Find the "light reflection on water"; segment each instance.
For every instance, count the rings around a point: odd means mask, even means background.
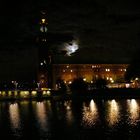
[[[47,129],[47,115],[46,108],[44,102],[37,102],[36,105],[36,114],[37,120],[40,126],[44,131],[46,127]]]
[[[68,125],[71,125],[72,124],[74,120],[73,119],[73,114],[72,109],[71,105],[72,107],[72,102],[70,101],[65,101],[64,104],[66,112],[66,120]]]
[[[134,128],[138,131],[140,127],[140,100],[131,99],[131,100],[124,99],[122,100],[102,100],[98,99],[98,100],[74,101],[70,100],[66,101],[43,101],[39,102],[35,101],[27,101],[15,103],[9,103],[5,102],[5,103],[0,102],[0,116],[1,120],[5,120],[4,122],[4,126],[7,127],[4,131],[1,125],[0,126],[0,130],[7,134],[7,129],[12,129],[12,132],[8,132],[16,138],[24,134],[22,131],[27,129],[27,131],[33,128],[33,134],[43,138],[47,140],[48,132],[54,131],[54,133],[59,132],[61,136],[61,134],[67,132],[66,134],[72,132],[71,135],[77,134],[78,134],[79,130],[78,129],[90,130],[91,129],[98,130],[95,132],[100,133],[107,131],[103,134],[109,138],[114,132],[117,135],[124,135],[119,131],[125,131],[126,135],[130,133],[128,130],[130,128]],[[133,131],[133,135],[137,136],[140,134]],[[89,135],[86,132],[85,135]],[[120,128],[123,127],[123,130]],[[92,131],[93,134],[95,131]],[[7,110],[8,107],[8,112]]]
[[[86,126],[86,127],[90,127],[94,125],[95,125],[98,120],[98,116],[99,118],[98,114],[98,110],[96,104],[93,100],[91,100],[89,105],[87,107],[84,102],[83,107],[83,112],[82,110],[83,115],[82,120],[82,124]]]
[[[19,107],[18,103],[13,103],[15,104],[9,104],[9,118],[12,132],[14,136],[19,138],[22,134],[22,128],[21,119]]]
[[[108,112],[107,117],[107,121],[109,124],[109,126],[112,126],[118,123],[120,118],[120,111],[118,103],[114,100],[110,100],[112,101],[108,101],[108,110],[107,108]]]
[[[12,128],[16,129],[20,128],[20,120],[19,111],[19,107],[17,103],[13,103],[15,104],[10,104],[9,109],[10,122],[12,126]]]
[[[136,100],[134,99],[130,99],[132,100],[127,100],[128,110],[128,115],[129,123],[132,125],[137,125],[138,121],[140,121],[140,108]]]

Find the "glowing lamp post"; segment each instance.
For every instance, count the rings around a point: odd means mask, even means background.
[[[40,83],[37,83],[38,89],[39,91],[40,87]]]

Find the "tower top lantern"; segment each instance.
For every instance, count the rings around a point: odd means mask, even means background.
[[[48,23],[46,19],[46,12],[45,11],[41,11],[41,17],[40,24],[45,26],[45,25],[49,24]]]

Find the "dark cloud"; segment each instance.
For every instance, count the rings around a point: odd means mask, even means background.
[[[84,63],[101,62],[110,62],[111,60],[116,63],[118,60],[118,63],[123,62],[129,62],[133,56],[139,49],[140,41],[139,43],[140,31],[140,11],[139,7],[137,3],[126,1],[119,0],[115,1],[109,0],[97,0],[69,1],[65,1],[65,2],[61,0],[57,1],[47,0],[49,1],[41,0],[37,2],[30,0],[28,2],[22,1],[15,3],[12,2],[7,5],[6,1],[1,7],[1,17],[0,28],[1,32],[0,39],[1,41],[6,40],[12,40],[24,42],[28,40],[32,40],[31,42],[35,39],[39,32],[38,24],[40,16],[40,11],[45,9],[47,11],[48,27],[48,35],[49,45],[55,46],[58,50],[57,46],[63,45],[63,42],[70,40],[75,37],[79,39],[79,48],[78,52],[74,54],[70,57],[62,56],[56,54],[54,55],[58,58],[57,61],[62,62],[71,62],[71,60],[76,60],[75,62],[79,63],[86,62]],[[67,37],[63,37],[66,35]]]

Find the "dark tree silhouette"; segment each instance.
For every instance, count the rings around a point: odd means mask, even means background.
[[[132,54],[132,58],[130,63],[125,74],[125,79],[128,81],[132,80],[130,79],[135,79],[136,77],[140,78],[140,54],[139,56],[140,52],[140,49],[136,49],[134,53]]]
[[[84,78],[77,78],[79,79],[74,79],[71,85],[70,84],[70,88],[72,92],[75,91],[80,91],[78,92],[86,91],[88,87],[87,81],[86,83],[83,79]]]
[[[132,80],[130,79],[135,79],[136,77],[140,78],[140,64],[138,63],[133,63],[132,65],[131,63],[127,69],[127,71],[125,75],[125,79],[128,81]]]
[[[102,89],[107,88],[107,81],[105,79],[99,78],[101,79],[97,79],[95,83],[95,87],[98,89]]]

